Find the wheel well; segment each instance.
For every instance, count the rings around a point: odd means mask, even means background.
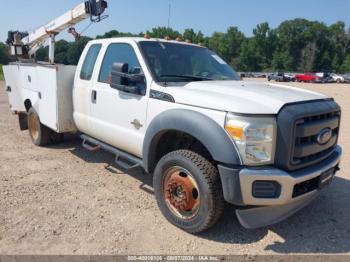
[[[165,155],[173,151],[184,149],[190,150],[204,157],[209,161],[213,163],[215,162],[213,158],[207,148],[197,139],[191,135],[184,132],[178,131],[167,131],[161,135],[156,144],[150,152],[154,151],[154,155],[151,159],[153,158],[149,166],[150,172],[153,172],[159,160]]]
[[[32,106],[32,104],[30,100],[28,99],[26,99],[24,103],[25,108],[28,113],[29,110]]]

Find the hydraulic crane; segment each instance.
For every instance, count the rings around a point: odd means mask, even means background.
[[[33,57],[40,47],[48,40],[49,46],[49,63],[54,64],[54,59],[55,37],[63,31],[68,29],[68,32],[72,34],[77,39],[79,38],[79,34],[75,30],[73,26],[90,17],[91,22],[98,22],[107,17],[102,15],[107,7],[107,2],[103,0],[90,0],[84,2],[57,18],[31,32],[9,31],[7,42],[11,49],[11,55],[21,58],[29,58]]]

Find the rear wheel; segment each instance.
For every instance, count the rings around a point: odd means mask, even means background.
[[[215,224],[221,216],[224,208],[224,201],[221,183],[217,169],[211,162],[199,155],[191,151],[185,150],[180,150],[169,153],[160,160],[156,168],[154,175],[154,189],[159,208],[168,221],[180,228],[190,233],[198,233],[207,230]]]
[[[63,142],[64,140],[64,134],[62,133],[57,133],[54,131],[50,130],[50,140],[52,144],[58,144]]]
[[[51,130],[45,126],[41,124],[40,119],[34,108],[30,108],[28,114],[28,124],[29,134],[33,143],[38,146],[44,146],[50,143],[50,136]]]

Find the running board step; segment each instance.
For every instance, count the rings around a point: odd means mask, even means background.
[[[142,166],[138,163],[130,162],[130,160],[128,159],[126,159],[120,156],[116,155],[115,162],[118,166],[125,170],[130,170],[135,169],[140,167]]]
[[[90,137],[86,135],[82,135],[80,136],[83,141],[82,146],[86,149],[92,152],[96,152],[97,150],[102,149],[107,151],[115,155],[115,163],[125,171],[129,171],[136,168],[143,168],[143,164],[142,160],[138,158],[123,151],[113,147],[100,141]]]
[[[82,146],[86,149],[91,152],[95,152],[99,150],[100,148],[101,150],[101,146],[99,145],[91,145],[84,139],[83,138]]]

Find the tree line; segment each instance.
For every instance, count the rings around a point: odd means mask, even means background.
[[[205,36],[202,32],[187,28],[183,33],[167,27],[158,27],[144,33],[137,34],[125,33],[113,30],[102,35],[98,35],[96,39],[105,38],[120,37],[143,36],[147,34],[152,37],[157,38],[169,37],[173,39],[179,38],[201,44],[211,49],[217,53],[238,71],[252,72],[267,71],[314,72],[350,72],[350,28],[347,28],[344,22],[338,22],[329,26],[321,22],[302,19],[296,19],[283,22],[276,28],[271,28],[267,22],[257,25],[253,30],[253,35],[248,37],[236,27],[229,27],[226,32],[215,32],[210,36]],[[69,64],[76,64],[85,46],[92,38],[82,36],[78,42],[68,42],[64,40],[56,41],[56,63]],[[12,58],[8,55],[6,45],[0,42],[0,64],[7,64]],[[42,47],[37,53],[37,59],[45,61],[48,55],[48,47]]]

